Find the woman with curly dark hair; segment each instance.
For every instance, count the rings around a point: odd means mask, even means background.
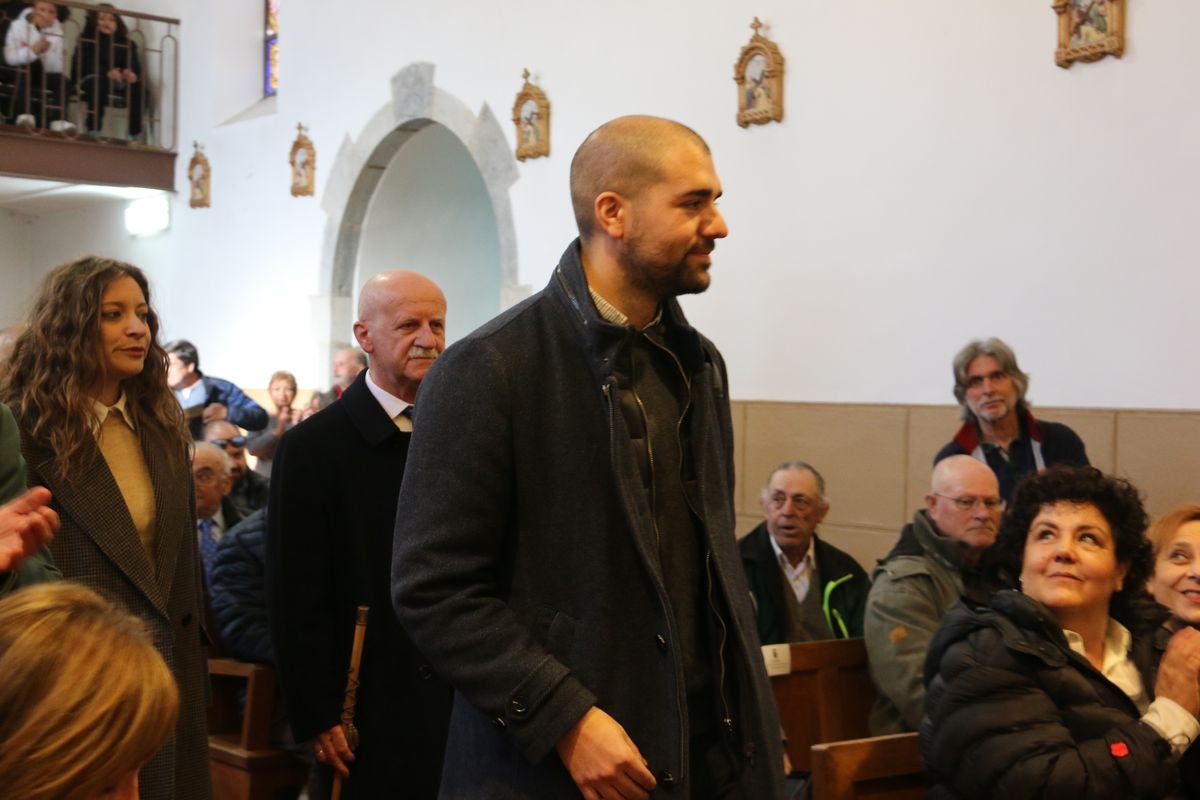
[[[89,255],[56,268],[44,279],[25,330],[17,340],[0,391],[0,397],[10,405],[20,428],[29,484],[48,487],[62,525],[50,548],[63,577],[88,585],[117,600],[145,622],[155,644],[179,684],[181,705],[174,736],[140,771],[142,798],[206,800],[210,795],[205,708],[207,669],[200,625],[203,607],[188,436],[180,409],[166,383],[166,355],[158,341],[158,324],[145,275],[134,266]]]
[[[1161,798],[1178,789],[1177,760],[1200,730],[1200,632],[1189,628],[1174,635],[1163,654],[1152,643],[1163,616],[1144,591],[1154,561],[1146,533],[1147,518],[1137,491],[1131,484],[1090,467],[1053,467],[1019,483],[994,547],[1018,588],[997,592],[985,607],[957,606],[948,613],[930,647],[925,666],[927,688],[926,715],[920,730],[922,752],[934,785],[929,797],[984,797]]]

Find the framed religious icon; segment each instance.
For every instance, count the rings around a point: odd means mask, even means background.
[[[752,124],[762,124],[783,120],[784,112],[783,82],[784,78],[784,59],[776,44],[760,33],[762,24],[756,16],[751,25],[754,33],[748,44],[743,47],[735,67],[734,79],[738,90],[738,105],[737,124],[744,128]]]
[[[189,184],[189,206],[193,208],[210,208],[210,185],[211,171],[209,162],[203,151],[203,146],[194,141],[194,153],[188,165],[187,172]]]
[[[516,130],[517,147],[515,153],[518,160],[546,157],[550,154],[550,107],[549,102],[543,90],[529,81],[530,74],[527,69],[523,71],[524,84],[517,96],[514,104],[512,117]]]
[[[289,160],[291,167],[291,195],[297,197],[314,195],[316,153],[312,142],[306,135],[307,128],[301,124],[297,124],[298,134],[291,148]]]
[[[1076,61],[1086,62],[1095,61],[1111,54],[1119,58],[1124,51],[1125,0],[1054,0],[1053,7],[1058,16],[1058,44],[1055,55],[1056,65],[1067,69]]]

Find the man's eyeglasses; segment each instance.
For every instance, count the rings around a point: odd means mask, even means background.
[[[204,485],[210,485],[224,477],[212,469],[206,467],[197,470],[193,473],[195,482]]]
[[[932,493],[934,496],[949,500],[961,511],[967,512],[972,510],[981,503],[988,512],[1003,511],[1006,505],[1004,500],[998,497],[984,498],[980,498],[967,496],[959,497],[952,497],[936,493]]]
[[[247,442],[247,438],[241,435],[237,435],[229,439],[217,439],[211,440],[211,443],[218,446],[226,449],[231,446],[237,449],[243,448]]]
[[[977,389],[983,386],[984,381],[987,380],[993,384],[997,384],[1009,378],[1009,373],[1001,370],[997,370],[985,375],[973,375],[968,377],[965,385],[967,389]]]
[[[790,496],[781,492],[771,494],[767,499],[771,507],[777,510],[783,508],[789,499],[792,501],[792,505],[797,511],[804,512],[818,505],[820,501],[799,493]]]

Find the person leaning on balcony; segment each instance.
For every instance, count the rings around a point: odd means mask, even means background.
[[[67,93],[63,72],[64,58],[64,41],[58,6],[46,0],[36,0],[31,7],[21,12],[8,28],[4,44],[4,58],[8,66],[18,67],[16,95],[14,99],[13,121],[17,124],[49,128],[62,131],[74,129],[72,125],[63,119]]]
[[[130,39],[128,29],[123,19],[112,10],[113,6],[101,2],[95,11],[88,12],[87,22],[78,42],[72,64],[72,83],[87,106],[86,127],[89,133],[99,132],[103,128],[106,111],[109,107],[128,108],[128,137],[133,140],[140,135],[142,127],[143,97],[145,92],[138,46]]]

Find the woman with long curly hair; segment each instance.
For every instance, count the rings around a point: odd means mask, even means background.
[[[118,609],[89,588],[62,581],[20,590],[0,601],[0,735],[0,783],[6,796],[26,800],[137,800],[139,767],[160,748],[174,727],[179,705],[178,691],[170,671],[157,651],[142,621]]]
[[[159,327],[145,274],[132,265],[88,255],[55,268],[44,280],[23,333],[16,342],[0,392],[18,420],[29,483],[49,488],[62,525],[50,548],[62,575],[107,593],[146,623],[155,645],[174,674],[182,695],[175,736],[140,771],[142,797],[151,800],[206,800],[210,795],[205,706],[207,671],[201,628],[203,606],[188,437],[181,411],[166,383],[166,355],[158,340]]]

